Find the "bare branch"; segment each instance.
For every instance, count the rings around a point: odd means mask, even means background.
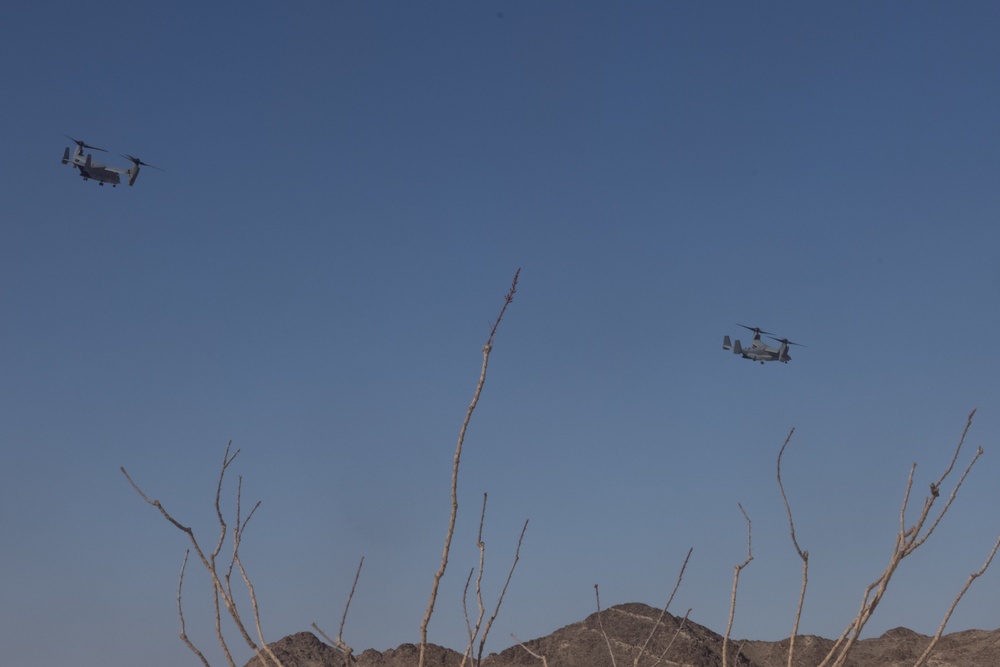
[[[666,647],[660,654],[655,662],[649,667],[655,667],[661,663],[662,663],[665,657],[681,632],[687,622],[692,609],[689,608],[680,622]]]
[[[203,551],[191,528],[180,523],[166,510],[160,501],[149,498],[134,481],[123,466],[119,469],[137,493],[144,501],[156,508],[165,519],[187,535],[195,552],[198,556],[211,579],[213,587],[216,625],[216,633],[225,656],[230,667],[236,667],[222,633],[219,598],[222,597],[227,600],[226,605],[227,609],[235,609],[234,605],[226,598],[227,594],[214,566],[215,556],[221,546],[216,549],[210,560]],[[218,498],[216,503],[218,508]]]
[[[690,558],[693,551],[693,547],[688,551],[668,600],[662,608],[661,612],[647,638],[633,660],[633,667],[637,667],[640,659],[645,652],[649,644],[660,627],[670,605],[678,590]],[[655,664],[660,663],[658,659]]]
[[[543,664],[543,667],[548,667],[548,665],[546,657],[535,652],[530,649],[523,643],[513,634],[511,636],[513,640],[531,656],[541,660]]]
[[[907,483],[905,489],[904,498],[900,508],[899,517],[900,526],[898,536],[898,543],[901,544],[906,540],[906,513],[912,488],[916,466],[915,461],[911,466]]]
[[[934,521],[919,540],[914,540],[912,545],[909,550],[912,551],[919,547],[927,540],[937,527],[952,504],[956,497],[959,490],[963,485],[968,475],[972,468],[985,451],[979,447],[950,494],[945,504]],[[935,499],[939,497],[939,491],[940,483],[931,485],[931,496],[928,497],[928,509]]]
[[[741,504],[737,503],[746,521],[747,527],[747,541],[748,555],[746,560],[742,563],[735,566],[732,592],[730,612],[726,630],[723,638],[722,657],[722,663],[723,667],[728,667],[728,644],[735,613],[739,577],[742,570],[753,560],[751,534],[751,521]]]
[[[330,644],[342,652],[344,659],[344,663],[345,667],[349,667],[351,663],[356,661],[353,655],[354,649],[348,645],[343,640],[343,632],[350,604],[353,598],[360,575],[364,561],[364,556],[362,556],[356,571],[355,575],[344,609],[338,630],[338,634],[336,639],[331,639],[315,622],[310,625]]]
[[[217,562],[228,533],[227,522],[221,508],[221,496],[226,471],[240,451],[231,454],[231,441],[226,448],[216,487],[215,506],[216,515],[220,528],[218,541],[210,554],[205,553],[191,528],[177,521],[165,508],[159,500],[152,499],[143,492],[122,466],[120,470],[137,493],[144,501],[156,508],[166,520],[187,535],[192,547],[208,574],[212,585],[216,635],[225,658],[230,667],[236,667],[222,627],[223,606],[240,635],[261,661],[261,666],[265,667],[269,664],[265,658],[265,653],[271,660],[271,664],[281,667],[281,663],[271,651],[264,640],[260,625],[259,612],[254,589],[239,557],[239,547],[247,524],[259,505],[259,501],[245,520],[241,520],[241,478],[238,484],[237,496],[236,521],[232,536],[233,544],[232,557],[226,572],[221,576]],[[263,647],[257,645],[248,632],[235,601],[231,586],[231,577],[234,567],[238,567],[250,596],[258,636]],[[178,601],[181,624],[181,638],[204,662],[204,657],[193,645],[187,636],[183,613],[180,607],[182,580],[178,588]],[[181,577],[186,569],[187,555]]]
[[[464,667],[468,659],[471,659],[471,655],[474,644],[475,637],[478,631],[478,619],[476,629],[474,631],[469,618],[467,598],[469,586],[476,569],[471,567],[463,589],[462,599],[463,613],[467,629],[467,634],[469,638],[460,667]]]
[[[186,549],[178,584],[177,603],[181,629],[180,638],[188,647],[198,657],[205,667],[210,667],[210,664],[202,652],[195,646],[186,633],[186,627],[182,605],[182,594],[183,580],[190,551]]]
[[[777,461],[777,480],[788,518],[791,538],[795,549],[803,563],[802,584],[789,643],[787,659],[787,667],[792,667],[795,641],[797,636],[808,582],[808,552],[801,549],[797,541],[792,513],[781,478],[781,461],[786,448],[790,441],[796,429],[792,428],[780,450]]]
[[[604,628],[602,620],[602,613],[599,595],[599,588],[598,583],[594,585],[597,608],[597,617],[600,630],[605,640],[611,659],[613,667],[617,667],[614,652],[612,648],[610,640]]]
[[[1000,548],[1000,535],[994,544],[983,566],[977,571],[970,574],[965,584],[953,601],[946,613],[933,639],[928,645],[913,667],[921,667],[925,662],[939,641],[952,614],[960,601],[976,579],[985,573]]]
[[[934,486],[939,487],[951,472],[958,458],[961,449],[967,435],[971,427],[973,419],[978,409],[974,408],[967,417],[967,421],[954,451],[953,456],[948,466],[944,471]]]
[[[237,554],[236,559],[238,567],[250,597],[254,621],[258,637],[260,641],[260,650],[250,642],[258,656],[261,656],[261,650],[272,660],[274,665],[279,667],[283,664],[276,656],[264,638],[260,621],[259,608],[254,587],[245,569],[241,560]],[[261,664],[265,667],[268,663],[261,657]],[[237,619],[237,625],[242,630],[242,622]]]
[[[515,294],[520,270],[520,268],[517,268],[513,277],[511,286],[505,297],[505,302],[492,327],[486,344],[492,346],[492,342],[501,320],[507,308],[512,301]]]
[[[513,561],[493,612],[483,629],[483,633],[479,645],[477,657],[477,665],[481,665],[484,646],[490,630],[497,617],[508,587],[517,564],[519,560],[519,553],[528,524],[528,520],[526,520],[522,528],[517,545]]]
[[[487,493],[483,492],[483,502],[477,537],[477,547],[479,551],[479,567],[476,579],[477,618],[474,636],[470,638],[469,655],[471,660],[472,645],[482,626],[482,622],[485,615],[485,608],[482,591],[482,580],[484,575],[485,563],[485,543],[483,539],[483,530],[487,500]]]
[[[469,638],[469,642],[459,667],[464,667],[467,660],[471,660],[473,648],[485,614],[482,592],[482,580],[484,572],[485,556],[485,544],[482,538],[488,494],[484,492],[480,519],[476,543],[479,553],[478,575],[476,577],[476,592],[478,615],[473,629],[468,619],[468,610],[466,602],[467,591],[474,570],[470,570],[470,574],[463,592],[463,606]]]
[[[350,604],[353,598],[360,575],[364,560],[364,555],[360,560],[344,610],[338,630],[336,642],[336,646],[345,652],[346,656],[350,658],[354,650],[343,641],[343,632]]]
[[[489,356],[492,349],[494,337],[502,318],[516,291],[519,269],[514,274],[511,286],[505,298],[504,304],[491,330],[487,341],[483,348],[483,359],[480,377],[460,430],[453,462],[451,486],[451,511],[440,566],[433,578],[432,588],[425,614],[420,626],[420,646],[418,667],[424,667],[427,639],[427,629],[433,613],[440,582],[446,570],[458,511],[458,501],[457,486],[460,461],[466,432],[473,413],[478,403],[486,378]]]
[[[885,594],[892,577],[903,560],[926,542],[948,511],[971,470],[984,451],[979,447],[950,493],[943,507],[928,527],[927,522],[932,508],[940,496],[940,488],[955,466],[973,417],[976,411],[972,410],[950,461],[938,480],[930,485],[930,491],[916,520],[907,528],[905,516],[913,483],[915,464],[911,466],[900,514],[900,526],[889,562],[878,578],[865,588],[858,613],[852,620],[818,667],[843,667],[851,650]]]

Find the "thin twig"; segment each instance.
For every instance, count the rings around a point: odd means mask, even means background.
[[[512,578],[514,571],[519,560],[519,553],[528,524],[529,520],[526,520],[522,528],[517,544],[513,561],[504,584],[499,595],[496,605],[492,614],[484,626],[482,636],[480,640],[477,657],[477,665],[482,665],[482,655],[485,643],[491,628],[499,613],[499,611]]]
[[[511,636],[513,640],[531,656],[541,660],[543,664],[543,667],[548,667],[547,658],[531,650],[514,635],[512,634]]]
[[[231,575],[234,564],[236,551],[234,549],[234,560],[230,562],[230,566],[225,576],[225,588],[222,588],[222,583],[216,575],[212,580],[215,587],[215,596],[214,600],[216,623],[216,634],[230,667],[235,667],[235,663],[225,639],[222,627],[222,615],[219,603],[221,597],[230,616],[235,616],[234,620],[243,637],[258,654],[257,648],[240,621],[231,588]],[[218,541],[210,556],[211,572],[217,573],[217,559],[224,545],[228,531],[228,527],[221,509],[221,493],[226,470],[239,454],[239,448],[230,456],[232,441],[227,444],[216,486],[215,507],[217,518],[220,526]],[[238,477],[237,490],[237,525],[239,522],[241,487],[242,478]],[[262,667],[265,662],[261,659]]]
[[[474,570],[470,570],[470,574],[463,592],[463,606],[469,638],[468,645],[459,667],[464,667],[467,661],[472,659],[472,651],[485,614],[482,592],[482,580],[484,572],[485,558],[485,544],[483,540],[483,530],[488,494],[484,493],[476,544],[479,551],[478,573],[475,584],[478,614],[474,628],[470,623],[468,617],[468,609],[466,601],[467,591]]]
[[[202,652],[195,646],[186,633],[186,625],[183,613],[182,600],[182,593],[183,581],[190,550],[188,549],[185,554],[178,583],[177,602],[181,629],[180,638],[188,647],[201,661],[205,667],[210,667],[210,664]]]
[[[347,599],[341,621],[338,630],[337,643],[339,644],[343,643],[343,632],[350,604],[353,598],[363,565],[364,560],[364,556],[362,556],[359,562],[349,595]]]
[[[245,569],[241,559],[237,555],[236,559],[238,567],[250,597],[255,626],[260,643],[261,649],[273,661],[274,665],[280,666],[282,664],[264,638],[260,620],[259,607],[255,592],[255,589]],[[262,666],[267,666],[266,660],[261,659]]]
[[[664,617],[678,590],[693,550],[692,546],[687,553],[677,578],[675,584],[667,601],[662,608],[659,616],[653,626],[643,645],[637,653],[633,661],[633,667],[637,667],[642,656],[662,623]]]
[[[597,608],[597,617],[600,630],[605,640],[611,659],[613,667],[617,667],[614,652],[611,645],[610,639],[604,628],[602,620],[602,612],[600,602],[598,583],[594,585]]]
[[[680,634],[688,620],[690,614],[693,609],[689,608],[680,622],[666,647],[660,654],[655,662],[649,667],[655,667],[661,663]]]
[[[928,645],[913,667],[921,667],[933,650],[940,639],[951,616],[960,601],[976,579],[985,573],[1000,548],[1000,535],[994,544],[983,566],[977,571],[970,574],[964,586],[952,602],[943,619],[933,639]]]
[[[463,613],[466,625],[469,640],[464,653],[460,667],[464,667],[467,660],[471,659],[471,655],[474,643],[475,636],[478,631],[478,620],[477,623],[477,628],[475,632],[469,619],[468,606],[467,600],[469,587],[476,568],[470,568],[465,584],[463,588],[462,601]]]
[[[345,667],[349,667],[350,663],[357,661],[353,655],[354,649],[348,645],[343,640],[343,632],[350,604],[353,598],[363,565],[364,560],[364,556],[362,556],[356,571],[355,575],[344,609],[338,630],[337,639],[331,639],[325,632],[320,629],[316,623],[312,623],[312,627],[318,631],[329,643],[342,652],[344,659],[344,663]]]

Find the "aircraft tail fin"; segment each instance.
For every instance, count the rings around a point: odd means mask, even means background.
[[[69,150],[68,146],[64,151],[61,162],[63,165],[68,164],[70,157]]]
[[[728,350],[732,348],[732,344],[731,343],[730,338],[727,334],[724,338],[723,345],[723,349]]]
[[[740,342],[738,338],[733,345],[733,350],[734,354],[738,354],[742,356],[743,350]]]

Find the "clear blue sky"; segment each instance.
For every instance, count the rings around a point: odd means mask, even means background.
[[[721,632],[725,627],[733,566],[747,555],[740,501],[753,519],[754,561],[744,573],[733,635],[776,640],[790,631],[800,574],[773,472],[778,448],[795,426],[784,472],[802,546],[813,554],[803,632],[839,635],[890,552],[909,465],[917,461],[914,507],[947,462],[971,408],[979,407],[962,463],[980,443],[987,451],[936,538],[904,564],[867,634],[903,625],[931,634],[968,573],[980,567],[1000,528],[1000,308],[1000,7],[993,3],[853,3],[502,2],[15,3],[0,22],[3,157],[0,173],[0,531],[0,643],[10,664],[196,665],[179,639],[174,596],[186,539],[137,497],[118,471],[120,465],[208,543],[214,538],[213,486],[227,441],[242,449],[232,471],[244,475],[244,500],[263,500],[243,543],[270,640],[318,624],[335,633],[358,559],[367,557],[344,636],[357,649],[415,643],[446,529],[454,443],[479,372],[482,346],[517,266],[520,288],[499,330],[485,392],[466,439],[455,549],[430,628],[431,641],[462,649],[461,585],[474,563],[480,496],[488,491],[486,588],[491,602],[505,576],[522,522],[531,519],[518,567],[487,649],[549,633],[594,611],[593,584],[600,583],[603,603],[664,603],[688,548],[695,550],[673,610]],[[166,171],[143,170],[135,187],[101,188],[60,164],[65,133],[108,149],[107,162],[123,167],[128,152]],[[748,337],[737,321],[804,343],[790,364],[755,365],[721,350],[722,335]],[[950,624],[952,630],[1000,627],[1000,565],[971,590]],[[186,585],[189,631],[215,661],[204,576],[192,569]]]

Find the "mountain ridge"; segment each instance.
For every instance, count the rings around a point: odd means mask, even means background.
[[[542,660],[532,655],[545,656],[549,667],[611,667],[636,664],[640,667],[722,667],[722,636],[706,627],[641,603],[624,603],[588,616],[583,620],[560,628],[548,635],[517,644],[483,658],[481,667],[513,667],[542,666]],[[843,667],[911,667],[933,638],[905,628],[893,628],[879,637],[859,640]],[[942,636],[925,664],[931,667],[995,667],[1000,664],[1000,629],[959,631]],[[344,655],[309,632],[300,632],[283,638],[269,645],[286,667],[344,667]],[[787,667],[788,638],[779,641],[729,640],[728,652],[730,665],[741,667]],[[383,651],[367,649],[352,656],[352,664],[358,667],[417,667],[420,645],[403,644],[396,648]],[[791,667],[816,667],[835,644],[835,640],[811,635],[798,635]],[[425,667],[461,667],[463,655],[457,651],[429,643],[425,655]],[[245,667],[262,667],[256,656]],[[472,667],[472,660],[466,660],[465,665]]]

